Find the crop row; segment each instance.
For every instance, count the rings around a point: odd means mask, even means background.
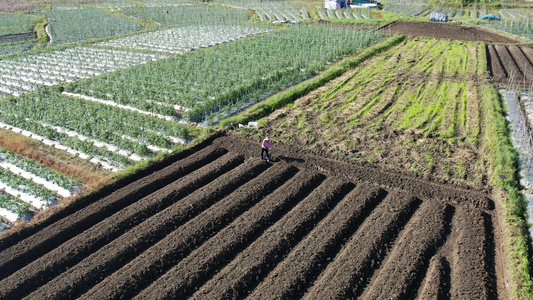
[[[432,12],[437,12],[446,14],[449,17],[461,17],[465,14],[464,8],[459,7],[459,8],[453,5],[437,5],[432,7]]]
[[[66,91],[114,101],[118,103],[165,115],[183,114],[187,118],[193,120],[205,117],[225,107],[227,111],[248,101],[256,102],[268,95],[307,78],[322,70],[326,65],[344,55],[349,54],[381,38],[381,33],[374,31],[361,31],[350,28],[336,28],[324,26],[296,26],[285,29],[217,46],[217,47],[190,52],[185,55],[175,56],[156,62],[112,73],[105,76],[66,85]],[[176,112],[172,106],[177,105],[190,109],[187,111]]]
[[[32,32],[34,25],[41,21],[43,17],[34,15],[26,14],[2,14],[0,17],[0,36],[17,34],[26,33]]]
[[[115,159],[119,157],[130,157],[132,153],[143,156],[150,155],[153,151],[149,149],[151,145],[159,146],[152,149],[161,150],[171,148],[175,140],[187,138],[188,133],[186,127],[176,122],[167,121],[111,106],[105,105],[63,95],[56,91],[40,89],[37,93],[23,95],[18,98],[0,102],[1,111],[0,121],[7,124],[24,129],[48,139],[56,140],[64,145],[91,155],[96,155]],[[119,162],[125,160],[119,158]],[[61,110],[56,109],[61,106]]]
[[[301,6],[297,4],[286,1],[272,1],[250,0],[217,0],[216,3],[229,6],[240,9],[247,9],[254,10],[259,17],[261,21],[266,22],[284,21],[310,18],[309,13],[304,5]]]
[[[280,21],[285,21],[301,19],[309,18],[309,14],[306,14],[307,11],[302,10],[301,12],[297,10],[289,11],[276,11],[271,9],[269,10],[264,9],[262,10],[256,10],[256,12],[259,17],[261,21],[273,22]]]
[[[215,0],[215,3],[229,6],[237,8],[251,9],[255,10],[259,10],[263,9],[280,11],[293,10],[299,9],[301,7],[297,4],[289,1],[274,1],[252,0]]]
[[[12,164],[13,166],[17,167],[26,172],[30,173],[51,183],[70,192],[75,192],[77,188],[81,185],[80,181],[71,177],[46,167],[43,165],[31,159],[25,158],[18,154],[4,148],[0,148],[0,162]],[[64,196],[70,196],[61,192],[59,192]],[[59,189],[55,188],[58,192]]]
[[[215,45],[251,35],[266,32],[268,29],[256,27],[233,25],[198,25],[196,26],[185,26],[169,28],[146,33],[138,34],[99,43],[99,45],[117,47],[121,47],[171,53],[181,53],[199,48],[209,47]]]
[[[31,205],[20,200],[15,197],[4,192],[0,190],[0,216],[12,222],[14,222],[20,218],[25,216],[29,214]]]
[[[431,80],[432,84],[416,83],[418,77],[406,77],[407,82],[400,85],[392,84],[396,77],[392,75],[397,73],[404,68],[410,68],[408,64],[389,65],[390,56],[385,56],[380,59],[381,68],[363,68],[355,73],[350,82],[357,82],[358,88],[354,88],[352,84],[348,84],[341,89],[324,94],[324,100],[327,101],[339,93],[343,93],[346,105],[350,106],[351,116],[346,119],[350,122],[344,126],[356,126],[368,124],[371,120],[380,124],[392,122],[393,127],[405,129],[410,128],[417,128],[422,130],[427,134],[436,134],[444,138],[454,138],[459,131],[466,137],[476,138],[478,131],[478,121],[472,124],[473,128],[467,127],[467,107],[470,103],[467,94],[471,87],[461,82],[456,82],[448,79],[458,76],[462,78],[466,77],[472,79],[476,74],[475,65],[470,65],[480,58],[474,52],[468,52],[469,47],[481,51],[480,46],[466,45],[459,43],[452,43],[448,45],[428,41],[421,43],[413,41],[404,46],[402,56],[405,57],[412,53],[417,61],[417,65],[404,71],[422,74]],[[353,106],[350,99],[358,98],[363,92],[366,96]],[[365,87],[372,87],[369,95],[364,91]],[[414,90],[408,89],[410,85],[419,86]],[[389,75],[377,75],[384,71]],[[479,119],[473,114],[472,118]]]
[[[502,31],[516,35],[533,41],[533,22],[528,19],[503,19],[498,22],[491,22],[483,26]]]
[[[405,14],[409,15],[416,16],[426,11],[432,7],[429,4],[423,1],[401,0],[393,1],[389,4],[385,4],[383,10],[385,11],[392,12],[398,14]]]
[[[143,28],[138,21],[109,14],[102,9],[88,6],[69,6],[53,5],[50,10],[45,12],[48,19],[48,26],[47,31],[50,35],[51,44],[57,44],[80,41],[95,38],[105,37],[117,35],[139,30]]]
[[[10,221],[13,222],[27,213],[30,206],[39,209],[54,203],[61,197],[67,197],[73,194],[81,184],[79,181],[44,166],[31,159],[25,158],[4,148],[0,148],[0,189],[6,194],[11,196],[4,196],[1,201],[0,206],[3,210],[1,215]]]
[[[349,73],[342,81],[334,84],[301,107],[298,112],[294,111],[273,121],[267,126],[280,126],[280,133],[270,133],[280,140],[294,140],[318,149],[330,149],[353,158],[375,161],[403,169],[425,172],[434,172],[446,178],[453,176],[459,180],[469,180],[476,181],[481,179],[473,164],[458,162],[452,159],[451,149],[464,147],[470,149],[477,147],[481,141],[481,103],[483,98],[478,86],[478,79],[484,74],[485,50],[482,45],[461,42],[441,43],[435,40],[411,40],[378,57],[374,57],[371,63],[363,65]],[[419,152],[419,162],[403,160],[390,136],[410,135],[414,136],[406,138],[405,144]],[[434,159],[435,152],[443,153],[437,165]]]
[[[94,47],[82,47],[77,47],[18,56],[0,61],[0,92],[19,96],[26,92],[34,90],[39,86],[50,86],[92,77],[155,60],[163,58],[165,56],[145,53],[136,53],[131,51],[103,49]]]
[[[340,10],[338,9],[332,9],[318,8],[318,14],[321,19],[325,19],[329,18],[336,19],[371,19],[370,9],[362,8],[349,8]]]
[[[91,4],[91,7],[100,8],[100,9],[104,9],[111,12],[123,11],[131,9],[137,7],[137,4],[131,3],[132,2],[120,1],[114,1],[112,2],[104,2]]]
[[[503,20],[525,21],[529,19],[533,16],[533,10],[525,8],[516,9],[502,8],[499,12]]]
[[[5,193],[9,194],[39,209],[58,200],[58,195],[52,191],[36,183],[31,180],[15,174],[3,168],[0,168],[0,189],[3,189]]]
[[[100,166],[104,169],[113,171],[114,172],[123,169],[128,162],[125,156],[103,148],[110,146],[102,142],[82,140],[80,135],[74,133],[75,138],[71,135],[72,131],[67,131],[62,128],[56,126],[52,127],[41,123],[24,122],[25,126],[33,127],[34,132],[0,122],[0,128],[24,135],[29,138],[39,141],[48,146],[64,151],[81,159],[89,160],[90,162]],[[53,135],[55,140],[49,139],[37,133]],[[65,143],[82,150],[81,151],[65,145]]]
[[[21,53],[29,50],[33,48],[34,44],[31,42],[16,42],[18,43],[0,44],[0,56],[3,55],[7,55],[15,53]]]
[[[224,24],[232,24],[248,20],[249,16],[246,10],[230,9],[218,6],[212,6],[188,4],[182,4],[151,7],[149,6],[144,6],[129,10],[124,14],[143,20],[151,20],[157,22],[160,26],[183,25],[201,25]]]

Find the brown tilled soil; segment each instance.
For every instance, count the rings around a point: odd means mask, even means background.
[[[530,88],[533,83],[533,47],[529,45],[509,45],[491,44],[487,46],[487,58],[493,82],[501,86],[516,85],[527,88]]]
[[[251,141],[245,137],[228,135],[216,138],[211,143],[146,176],[110,192],[45,226],[24,229],[18,234],[0,240],[0,299],[162,299],[243,299],[351,299],[355,298],[392,299],[420,298],[491,299],[502,297],[503,288],[498,288],[502,279],[495,266],[498,239],[494,235],[494,203],[481,191],[433,182],[367,167],[343,160],[322,157],[287,145],[275,144],[275,155],[271,164],[259,159],[259,141]]]
[[[442,38],[454,40],[475,41],[481,41],[497,43],[515,43],[520,42],[513,38],[502,35],[475,27],[467,27],[448,23],[432,22],[395,22],[381,29],[387,33],[398,33],[410,36],[418,36]]]

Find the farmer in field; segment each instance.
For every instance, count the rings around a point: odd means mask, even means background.
[[[263,140],[262,144],[261,155],[261,159],[263,159],[264,155],[264,153],[266,153],[267,161],[270,162],[270,155],[271,147],[271,143],[268,137],[267,137]]]

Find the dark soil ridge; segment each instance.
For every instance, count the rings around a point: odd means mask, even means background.
[[[258,177],[269,176],[277,174],[274,178],[285,178],[285,174],[291,174],[295,172],[295,168],[287,167],[283,169],[273,168],[275,172],[269,172],[261,175],[270,166],[260,160],[243,164],[225,175],[220,177],[210,185],[198,190],[148,219],[90,256],[49,283],[46,288],[42,288],[31,294],[29,298],[43,299],[71,297],[76,297],[83,291],[77,289],[96,282],[112,273],[130,261],[151,245],[159,241],[190,219],[201,218],[197,215],[206,215],[205,221],[196,227],[195,233],[202,232],[204,236],[209,236],[212,229],[222,225],[232,214],[237,215],[246,205],[238,203],[246,203],[250,196],[241,194],[240,202],[230,197],[223,198],[242,185],[247,185],[246,181]],[[213,204],[200,214],[198,207],[207,206],[201,202]],[[75,288],[68,288],[69,284]],[[140,230],[147,227],[146,231]]]
[[[380,263],[384,258],[402,229],[407,223],[420,204],[420,200],[398,193],[388,195],[380,204],[350,239],[328,267],[324,271],[302,299],[355,299],[360,296],[374,273],[380,267]]]
[[[68,241],[58,246],[53,250],[41,256],[25,267],[18,270],[13,277],[20,278],[20,281],[10,279],[0,281],[3,288],[0,292],[0,299],[18,298],[39,285],[44,284],[67,269],[72,267],[89,254],[95,252],[109,242],[114,240],[128,230],[134,227],[149,217],[169,206],[177,199],[181,198],[198,189],[209,182],[240,164],[244,161],[243,157],[235,153],[227,153],[218,160],[165,187],[125,208]],[[205,207],[198,203],[197,207],[198,211]]]
[[[316,279],[328,262],[333,260],[335,254],[339,252],[343,242],[353,235],[363,221],[387,195],[386,190],[360,185],[353,192],[340,202],[330,214],[316,226],[313,230],[288,256],[284,261],[277,266],[259,286],[254,289],[253,294],[249,295],[248,299],[297,299],[302,297],[304,293]]]
[[[318,173],[310,173],[300,172],[274,193],[272,194],[243,214],[196,250],[176,265],[159,280],[170,282],[164,285],[173,293],[167,297],[174,299],[185,297],[190,292],[191,288],[206,281],[224,262],[228,262],[267,228],[278,220],[304,198],[312,190],[326,178]],[[159,276],[163,275],[168,268],[169,261],[167,257],[176,257],[179,249],[184,245],[178,238],[179,243],[163,240],[149,250],[152,254],[150,260],[139,257],[124,268],[111,276],[85,294],[79,299],[130,298],[135,291],[149,283]],[[186,275],[176,277],[175,273]],[[155,270],[154,265],[160,267]]]
[[[450,299],[450,295],[449,290],[451,283],[450,275],[451,269],[448,261],[443,257],[438,255],[433,257],[429,263],[429,267],[426,275],[426,279],[421,290],[419,294],[419,299]]]
[[[521,42],[517,39],[476,27],[467,27],[448,23],[436,22],[394,22],[381,28],[384,33],[398,33],[410,36],[432,37],[455,40],[472,41],[481,41],[495,43],[517,43]]]
[[[380,187],[389,190],[402,190],[423,200],[428,199],[439,199],[454,205],[458,204],[486,210],[494,210],[494,203],[488,196],[488,192],[484,190],[477,190],[470,188],[421,179],[382,168],[371,166],[367,166],[345,160],[329,158],[327,153],[312,153],[296,145],[274,144],[275,151],[274,160],[288,162],[302,169],[309,169],[316,170],[330,176],[336,176],[355,183],[364,183]],[[214,143],[230,151],[242,152],[245,156],[258,157],[260,150],[260,141],[254,143],[239,135],[220,137]]]
[[[397,244],[372,284],[364,294],[362,298],[371,299],[414,299],[417,295],[422,280],[428,268],[428,263],[444,243],[449,233],[450,227],[448,226],[454,213],[454,208],[444,203],[433,203],[427,200],[422,206],[406,228]],[[382,289],[386,284],[390,288]],[[404,254],[409,252],[409,256]]]
[[[488,50],[487,53],[487,58],[489,70],[492,77],[492,81],[497,85],[503,87],[507,87],[511,84],[527,89],[530,88],[533,83],[533,47],[530,45],[513,45],[491,44],[486,46]]]
[[[0,278],[4,278],[33,260],[38,258],[49,251],[57,247],[67,240],[79,234],[104,219],[119,211],[131,203],[159,190],[171,182],[214,160],[227,151],[209,147],[185,159],[178,166],[170,166],[152,175],[143,178],[80,210],[44,228],[36,234],[29,237],[11,247],[0,252]]]
[[[322,220],[325,215],[353,188],[353,184],[341,181],[333,177],[329,177],[306,198],[302,201],[290,212],[268,229],[248,247],[241,252],[225,267],[214,276],[189,299],[213,299],[218,298],[233,299],[245,297],[275,266],[281,262],[295,245],[305,237],[318,221]]]
[[[66,207],[59,210],[52,215],[43,220],[31,224],[31,226],[21,228],[16,231],[12,230],[3,232],[0,241],[0,252],[43,229],[44,228],[64,218],[101,199],[121,190],[129,189],[132,195],[137,188],[139,193],[143,193],[143,187],[150,186],[150,184],[143,184],[148,179],[140,180],[149,175],[157,175],[150,189],[154,190],[171,182],[172,176],[158,176],[163,169],[170,170],[169,166],[180,160],[185,158],[205,148],[212,143],[213,140],[223,135],[223,132],[217,132],[199,143],[180,152],[174,153],[159,161],[155,162],[149,166],[136,172],[135,174],[120,179],[96,190],[87,195],[82,196],[71,203]]]
[[[274,163],[259,160],[259,141],[250,141],[243,136],[226,136],[215,137],[203,150],[193,152],[138,182],[159,182],[153,177],[172,177],[168,181],[138,197],[128,188],[111,193],[80,209],[87,217],[98,211],[93,221],[83,224],[68,214],[5,250],[19,247],[27,254],[4,257],[9,264],[22,266],[1,281],[0,299],[161,299],[204,298],[337,299],[349,297],[422,298],[426,295],[458,299],[493,299],[497,297],[496,246],[493,212],[480,204],[488,199],[483,192],[424,180],[310,153],[289,145],[274,144]],[[69,233],[39,256],[32,256],[42,245],[41,232],[55,234],[60,222]],[[120,209],[108,204],[121,201],[125,203]]]

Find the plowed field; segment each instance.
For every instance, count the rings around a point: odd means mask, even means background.
[[[529,88],[533,82],[533,47],[526,45],[509,45],[491,44],[487,46],[488,65],[494,82],[501,85],[505,85],[514,84]]]
[[[208,145],[168,166],[102,197],[71,214],[65,215],[56,221],[0,243],[0,299],[162,299],[283,299],[346,299],[363,297],[369,299],[421,298],[492,299],[499,296],[495,259],[498,239],[494,237],[493,202],[479,191],[431,182],[365,167],[345,161],[325,158],[280,144],[275,145],[275,156],[272,164],[259,160],[258,143],[239,136],[220,136]]]
[[[432,37],[455,40],[470,41],[480,41],[496,43],[517,43],[519,40],[476,27],[469,27],[439,22],[394,22],[382,28],[385,33],[400,33],[408,36],[427,37]]]

